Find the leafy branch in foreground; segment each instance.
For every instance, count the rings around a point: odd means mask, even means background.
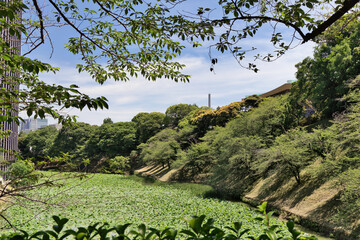
[[[210,46],[210,55],[212,66],[217,63],[217,58],[211,57],[211,49],[215,48],[218,52],[230,52],[241,64],[249,52],[260,52],[251,57],[266,61],[272,61],[283,55],[290,49],[302,43],[313,41],[347,13],[358,13],[358,0],[333,1],[307,0],[276,1],[240,0],[218,0],[206,5],[196,4],[189,6],[186,0],[123,1],[83,0],[77,2],[73,0],[60,1],[46,0],[46,8],[41,6],[38,0],[34,0],[26,3],[27,10],[34,19],[26,19],[26,23],[31,23],[26,43],[31,43],[32,51],[47,39],[52,40],[46,30],[53,26],[65,26],[74,33],[67,45],[67,50],[82,57],[83,63],[77,65],[78,71],[88,71],[95,80],[101,83],[109,79],[124,80],[140,75],[149,80],[155,80],[162,77],[176,81],[188,81],[190,76],[180,72],[185,66],[174,60],[187,47],[198,47],[207,42]],[[263,50],[263,46],[255,46],[253,40],[249,43],[242,41],[262,34],[264,30],[273,50]],[[244,67],[257,71],[257,67],[252,61]]]
[[[131,223],[111,227],[106,223],[97,223],[84,227],[80,227],[76,230],[72,229],[64,230],[64,228],[69,219],[52,216],[55,223],[50,230],[43,230],[30,234],[25,231],[1,236],[0,240],[28,240],[32,239],[45,240],[53,239],[58,240],[69,239],[84,240],[99,239],[104,240],[108,239],[119,240],[173,240],[177,239],[198,240],[214,239],[219,240],[238,240],[242,239],[263,240],[318,240],[313,236],[305,236],[294,228],[294,223],[290,221],[287,225],[288,234],[283,230],[274,231],[278,228],[278,225],[269,225],[272,212],[266,213],[266,201],[257,208],[264,216],[264,222],[266,226],[261,235],[257,236],[250,231],[252,230],[243,227],[241,222],[235,222],[230,226],[225,226],[226,231],[214,225],[215,220],[211,218],[206,220],[206,215],[195,216],[187,220],[188,224],[188,229],[178,231],[172,228],[166,228],[162,230],[154,228],[148,227],[144,224],[138,225],[137,229],[129,229]]]

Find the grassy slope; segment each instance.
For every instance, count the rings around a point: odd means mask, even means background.
[[[299,186],[294,179],[292,179],[285,181],[281,181],[275,174],[257,182],[253,189],[245,195],[243,199],[246,201],[254,201],[259,202],[264,201],[268,201],[270,205],[279,210],[283,218],[292,218],[301,224],[314,230],[322,232],[331,236],[336,236],[337,239],[350,239],[347,235],[351,234],[351,228],[349,225],[338,223],[335,225],[332,218],[336,213],[336,207],[338,207],[338,201],[336,201],[339,191],[333,187],[332,181],[328,181],[322,184],[307,183]]]

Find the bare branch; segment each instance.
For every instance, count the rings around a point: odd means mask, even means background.
[[[27,56],[25,55],[29,54],[36,49],[42,44],[43,44],[45,39],[44,32],[44,21],[42,12],[39,6],[38,5],[37,0],[33,0],[33,3],[37,12],[40,24],[40,43],[39,43],[36,45],[29,51],[22,56]]]
[[[225,20],[227,21],[246,20],[258,19],[263,20],[269,21],[273,21],[284,24],[285,25],[293,28],[303,39],[305,38],[305,34],[303,32],[299,27],[292,23],[281,19],[265,16],[252,16],[248,15],[250,16],[244,16],[233,18],[229,18]],[[224,21],[223,19],[216,19],[218,20],[213,20],[210,22],[215,23],[220,23]]]
[[[11,223],[4,215],[0,213],[0,217],[4,219],[15,232],[16,230],[16,229]]]

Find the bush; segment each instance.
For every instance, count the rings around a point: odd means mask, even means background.
[[[8,178],[13,186],[20,186],[29,185],[34,183],[38,181],[39,177],[40,177],[38,173],[34,171],[34,163],[29,160],[18,160],[9,166]]]
[[[121,156],[117,156],[113,158],[107,160],[106,163],[107,166],[103,168],[102,172],[109,173],[124,174],[124,172],[128,171],[130,167],[129,163],[130,161],[131,160],[127,157]]]
[[[277,137],[274,142],[273,146],[263,151],[264,159],[262,163],[258,167],[263,169],[262,171],[266,171],[264,169],[276,168],[280,171],[287,172],[291,174],[294,177],[298,184],[300,184],[302,180],[300,175],[300,171],[310,164],[313,161],[314,155],[312,148],[313,143],[313,139],[312,134],[308,133],[300,128],[290,130],[286,133]]]

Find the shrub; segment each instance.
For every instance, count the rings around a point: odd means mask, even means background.
[[[129,157],[120,156],[116,156],[116,157],[109,159],[106,161],[106,165],[108,165],[103,168],[103,172],[110,173],[122,174],[127,171],[128,171],[130,167],[129,163],[130,161]]]
[[[8,178],[13,186],[20,186],[29,185],[34,183],[38,181],[39,177],[40,177],[38,173],[34,171],[34,163],[29,160],[18,160],[9,166]]]

